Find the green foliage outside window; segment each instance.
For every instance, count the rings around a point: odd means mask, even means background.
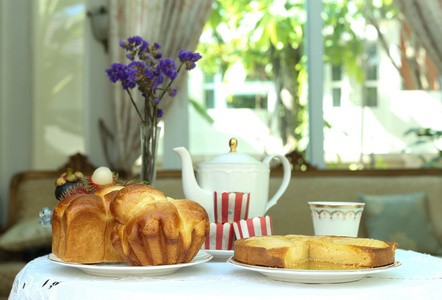
[[[204,53],[205,61],[202,67],[205,72],[211,74],[218,72],[224,73],[238,61],[242,63],[247,71],[247,79],[252,78],[264,81],[272,80],[276,88],[277,102],[281,123],[280,132],[285,144],[294,139],[297,143],[292,147],[303,151],[307,143],[308,134],[307,130],[308,126],[306,85],[307,79],[304,47],[306,16],[304,1],[296,0],[275,1],[271,0],[217,0],[214,5],[211,17],[203,34],[204,38],[197,51]],[[348,75],[354,77],[362,84],[366,78],[361,57],[365,50],[364,39],[356,33],[369,21],[374,22],[379,19],[394,18],[397,14],[392,0],[367,1],[359,0],[323,0],[323,16],[324,62],[344,67]],[[288,91],[291,97],[284,99],[281,91]]]

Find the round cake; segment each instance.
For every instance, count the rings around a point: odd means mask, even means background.
[[[395,251],[398,244],[371,239],[331,236],[315,236],[293,235],[288,235],[284,236],[263,236],[246,238],[235,241],[234,246],[234,260],[245,264],[279,268],[308,269],[314,268],[327,269],[372,268],[393,264],[395,261]]]

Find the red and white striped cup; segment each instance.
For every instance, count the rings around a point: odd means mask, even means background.
[[[218,192],[214,191],[214,217],[215,223],[230,223],[242,220],[243,219],[247,219],[248,215],[250,198],[250,193],[236,192]]]
[[[223,223],[225,224],[217,223],[210,223],[210,233],[205,242],[202,249],[211,250],[232,250],[233,248],[234,236],[234,232],[233,228],[232,223]]]
[[[249,219],[243,220],[233,223],[236,239],[240,239],[249,237],[258,236],[262,236],[273,235],[272,220],[271,216],[256,217]]]

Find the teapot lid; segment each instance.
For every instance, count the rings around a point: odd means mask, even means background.
[[[211,159],[208,161],[201,163],[202,165],[209,164],[248,164],[246,165],[255,164],[263,164],[263,163],[246,154],[238,153],[236,149],[238,144],[238,143],[237,139],[233,138],[229,139],[230,152],[216,156]]]

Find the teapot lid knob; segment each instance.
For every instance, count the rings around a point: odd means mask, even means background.
[[[267,168],[270,166],[266,163],[257,161],[257,160],[250,156],[246,154],[242,154],[239,152],[237,152],[238,141],[236,138],[232,138],[229,140],[230,152],[219,155],[214,157],[208,161],[197,164],[197,171],[206,168],[210,168],[206,170],[209,170],[216,165],[215,167],[219,167],[219,165],[225,165],[225,168],[231,169],[233,165],[241,165],[244,167],[251,165],[259,165],[259,167]]]
[[[230,152],[236,152],[236,148],[238,144],[238,143],[237,139],[233,138],[232,138],[229,140]]]

